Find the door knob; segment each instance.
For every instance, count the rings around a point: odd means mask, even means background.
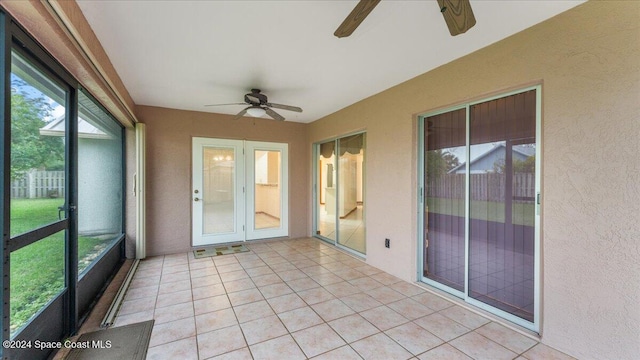
[[[196,197],[195,199],[194,197],[194,201],[196,201],[196,202],[200,200],[200,199]]]

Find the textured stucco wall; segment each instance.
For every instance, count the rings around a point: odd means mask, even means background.
[[[591,1],[536,26],[355,104],[311,124],[308,129],[311,143],[362,128],[367,130],[366,220],[367,262],[407,280],[416,280],[417,236],[417,114],[532,84],[542,84],[543,104],[542,172],[543,178],[542,235],[542,342],[575,356],[586,359],[632,359],[640,353],[640,144],[640,1]],[[391,238],[391,249],[385,249],[382,242],[385,237]]]
[[[306,214],[310,201],[310,180],[309,170],[310,148],[307,141],[305,124],[261,119],[245,118],[232,121],[232,116],[143,106],[137,106],[137,117],[146,124],[147,136],[146,199],[147,203],[147,256],[190,251],[191,247],[191,218],[192,184],[191,175],[192,137],[204,137],[289,143],[289,238],[308,236],[308,218],[298,214]]]

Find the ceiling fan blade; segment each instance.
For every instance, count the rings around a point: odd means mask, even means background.
[[[283,121],[285,120],[285,118],[271,109],[267,107],[268,108],[264,108],[266,112],[266,114],[276,120]]]
[[[244,109],[234,116],[233,120],[236,120],[242,117],[246,114],[248,109],[252,107],[250,106]]]
[[[266,103],[265,105],[269,107],[291,111],[298,112],[302,112],[303,110],[299,107],[286,105],[273,103]]]
[[[448,28],[451,35],[454,36],[464,33],[476,24],[476,20],[471,7],[469,0],[437,0]]]
[[[381,0],[360,0],[360,1],[342,23],[334,33],[335,36],[339,38],[350,36],[360,24],[364,20],[380,1]]]
[[[214,104],[204,105],[205,107],[216,106],[220,106],[237,105],[246,105],[246,103],[229,103],[227,104]]]

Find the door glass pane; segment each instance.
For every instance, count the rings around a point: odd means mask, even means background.
[[[65,125],[65,92],[30,64],[17,53],[13,53],[11,71],[11,236],[27,232],[65,217],[64,212],[59,212],[58,208],[63,206],[65,201]]]
[[[123,216],[122,129],[109,115],[90,98],[81,91],[79,97],[78,142],[78,269],[80,275],[104,251],[109,248],[110,244],[121,236],[123,229],[122,220]]]
[[[51,300],[65,288],[64,276],[65,272],[65,230],[31,244],[11,253],[11,273],[10,288],[11,336],[15,335],[21,327],[25,325]]]
[[[319,145],[318,170],[318,179],[316,192],[317,194],[317,234],[334,241],[336,240],[336,180],[335,151],[335,141],[331,141]]]
[[[424,160],[425,177],[424,226],[425,252],[423,268],[424,276],[438,282],[460,291],[464,291],[465,271],[465,219],[466,127],[466,109],[461,109],[425,118],[425,149]]]
[[[25,325],[51,300],[65,288],[65,230],[39,240],[38,233],[32,233],[37,229],[66,217],[65,211],[61,211],[65,203],[65,116],[66,92],[19,54],[13,51],[11,61],[11,164],[10,168],[11,184],[10,216],[11,238],[23,234],[36,242],[10,253],[10,328],[12,337]]]
[[[234,187],[235,177],[235,169],[236,163],[235,152],[233,148],[215,147],[205,147],[203,150],[203,189],[201,198],[203,202],[203,234],[217,234],[233,232],[235,228],[235,191]]]
[[[255,191],[254,208],[255,206],[254,229],[280,228],[281,223],[280,217],[281,211],[281,181],[280,177],[281,171],[281,155],[280,151],[272,151],[254,150],[255,164]]]
[[[338,194],[337,209],[339,221],[338,243],[351,249],[364,254],[366,252],[365,241],[365,231],[363,217],[364,210],[363,203],[363,169],[364,147],[364,134],[360,134],[343,138],[338,140],[339,155],[338,186]]]
[[[533,322],[534,298],[535,170],[536,91],[522,93],[470,106],[470,140],[471,144],[470,181],[470,213],[469,296],[529,321]]]

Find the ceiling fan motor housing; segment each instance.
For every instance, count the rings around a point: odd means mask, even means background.
[[[254,105],[263,105],[267,103],[267,96],[263,94],[261,94],[259,89],[251,89],[251,93],[247,94],[244,95],[245,102]]]

